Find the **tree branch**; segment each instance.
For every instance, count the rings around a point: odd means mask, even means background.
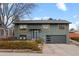
[[[14,20],[15,20],[17,19],[12,19],[17,16],[19,17],[19,18],[25,15],[28,15],[29,17],[29,15],[32,10],[31,10],[33,6],[34,5],[27,3],[29,4],[17,3],[10,4],[6,3],[7,4],[1,3],[0,6],[0,13],[1,17],[0,15],[1,19],[1,23],[4,28],[6,26],[7,27],[12,24]],[[9,21],[10,21],[10,22],[9,23]]]

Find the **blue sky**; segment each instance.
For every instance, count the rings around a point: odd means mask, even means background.
[[[40,3],[38,4],[37,5],[35,9],[34,9],[31,15],[32,18],[37,19],[44,18],[45,19],[49,17],[53,18],[54,19],[58,19],[67,20],[73,23],[70,25],[70,28],[76,28],[77,24],[78,26],[79,20],[79,3]]]

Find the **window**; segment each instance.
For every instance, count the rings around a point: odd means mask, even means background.
[[[20,39],[27,39],[26,36],[27,35],[20,35]]]
[[[20,29],[24,29],[28,27],[25,25],[20,25]]]
[[[27,30],[25,29],[20,29],[20,33],[26,33]]]
[[[43,25],[44,30],[45,29],[48,29],[48,25]]]
[[[59,27],[59,29],[65,29],[65,25],[60,24]]]

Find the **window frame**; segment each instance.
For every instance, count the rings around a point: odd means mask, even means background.
[[[58,28],[64,30],[65,29],[65,25],[63,24],[58,24]]]
[[[43,27],[43,29],[48,29],[49,27],[49,25],[42,25]]]
[[[26,29],[27,27],[27,25],[20,25],[19,28],[22,29]]]

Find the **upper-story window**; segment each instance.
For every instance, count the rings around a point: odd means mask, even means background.
[[[48,29],[49,26],[47,25],[43,25],[44,30],[45,29]]]
[[[59,24],[59,29],[65,29],[65,25],[61,24]]]
[[[20,25],[20,29],[26,29],[28,27],[25,25]]]

